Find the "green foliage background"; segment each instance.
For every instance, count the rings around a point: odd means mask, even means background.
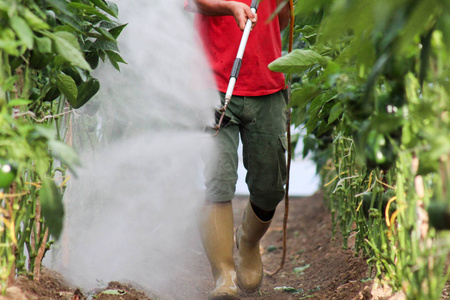
[[[292,74],[293,81],[291,94],[292,122],[297,126],[306,128],[307,135],[303,138],[304,155],[312,154],[323,180],[325,194],[335,223],[346,240],[351,236],[356,236],[355,252],[367,258],[372,270],[370,275],[390,284],[394,290],[402,290],[409,299],[440,299],[447,277],[445,268],[446,256],[450,250],[449,228],[450,194],[448,187],[450,172],[449,60],[450,40],[450,1],[442,0],[425,1],[417,0],[390,1],[386,0],[332,0],[306,1],[298,0],[295,4],[295,50],[269,65],[272,70]]]
[[[97,67],[100,61],[108,61],[119,71],[119,63],[126,63],[120,56],[116,40],[126,25],[118,23],[118,8],[114,3],[101,0],[0,0],[0,282],[3,294],[7,286],[19,273],[39,278],[42,259],[52,243],[52,238],[58,238],[62,230],[64,211],[62,196],[70,176],[66,168],[71,168],[72,174],[76,175],[76,168],[80,163],[77,155],[71,147],[72,142],[70,117],[73,110],[81,107],[97,93],[100,87],[99,81],[90,74]]]

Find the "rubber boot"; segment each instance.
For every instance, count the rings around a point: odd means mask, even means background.
[[[243,222],[236,232],[236,242],[239,253],[239,261],[237,269],[237,274],[238,284],[241,290],[247,293],[252,293],[257,291],[261,284],[263,276],[263,267],[259,248],[261,238],[263,237],[270,225],[271,221],[264,222],[259,219],[255,214],[249,201],[244,212]]]
[[[200,226],[200,233],[204,249],[211,266],[212,273],[215,283],[215,289],[209,295],[208,300],[233,300],[238,299],[238,288],[236,284],[236,276],[235,265],[233,257],[233,251],[234,243],[233,236],[234,232],[233,218],[233,214],[231,202],[226,203],[208,204],[204,206],[204,213],[201,217]]]

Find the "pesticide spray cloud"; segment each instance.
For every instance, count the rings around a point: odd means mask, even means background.
[[[145,288],[163,294],[173,285],[175,276],[190,274],[186,262],[193,255],[200,255],[202,251],[196,227],[196,214],[203,200],[202,156],[213,152],[213,139],[201,130],[213,123],[213,109],[220,103],[216,92],[205,92],[213,83],[200,48],[196,42],[191,16],[183,10],[183,0],[123,0],[114,2],[119,6],[120,23],[129,23],[118,40],[121,54],[128,64],[121,66],[121,74],[111,67],[104,67],[96,74],[102,85],[99,96],[91,101],[74,116],[73,140],[82,157],[83,166],[78,172],[78,179],[72,180],[65,195],[66,223],[61,240],[46,259],[47,265],[61,272],[70,282],[87,290],[94,289],[96,285],[114,280],[135,282]],[[177,286],[178,291],[189,292],[189,287]]]

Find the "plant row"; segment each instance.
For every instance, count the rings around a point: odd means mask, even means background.
[[[64,208],[62,197],[71,175],[76,175],[75,169],[80,163],[77,155],[71,146],[72,136],[71,116],[97,93],[100,87],[99,81],[91,74],[101,61],[109,61],[117,70],[124,61],[120,56],[116,40],[125,26],[117,22],[118,8],[114,3],[98,0],[0,0],[0,283],[3,294],[7,286],[20,274],[39,278],[42,260],[55,238],[59,238],[63,226]]]
[[[355,252],[367,258],[372,271],[369,275],[387,283],[396,291],[402,290],[409,299],[440,299],[447,278],[445,266],[447,255],[450,251],[450,192],[447,187],[450,182],[450,101],[449,97],[450,1],[426,0],[375,1],[325,0],[311,2],[298,0],[296,4],[295,50],[272,63],[269,68],[292,75],[291,97],[292,123],[305,129],[303,156],[310,155],[315,161],[324,186],[325,195],[335,226],[344,237],[344,246],[353,239]]]

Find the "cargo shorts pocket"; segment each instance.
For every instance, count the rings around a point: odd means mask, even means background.
[[[279,165],[279,176],[280,176],[279,180],[283,182],[283,187],[286,182],[287,174],[286,152],[288,149],[288,141],[286,135],[285,136],[284,134],[279,136],[279,138],[283,153],[282,156],[280,153],[280,157],[278,161]]]
[[[256,201],[258,206],[264,209],[273,208],[284,198],[284,187],[286,180],[286,157],[287,141],[285,136],[254,134],[249,142],[246,160],[244,154],[244,163],[248,171],[246,180],[252,199]]]

